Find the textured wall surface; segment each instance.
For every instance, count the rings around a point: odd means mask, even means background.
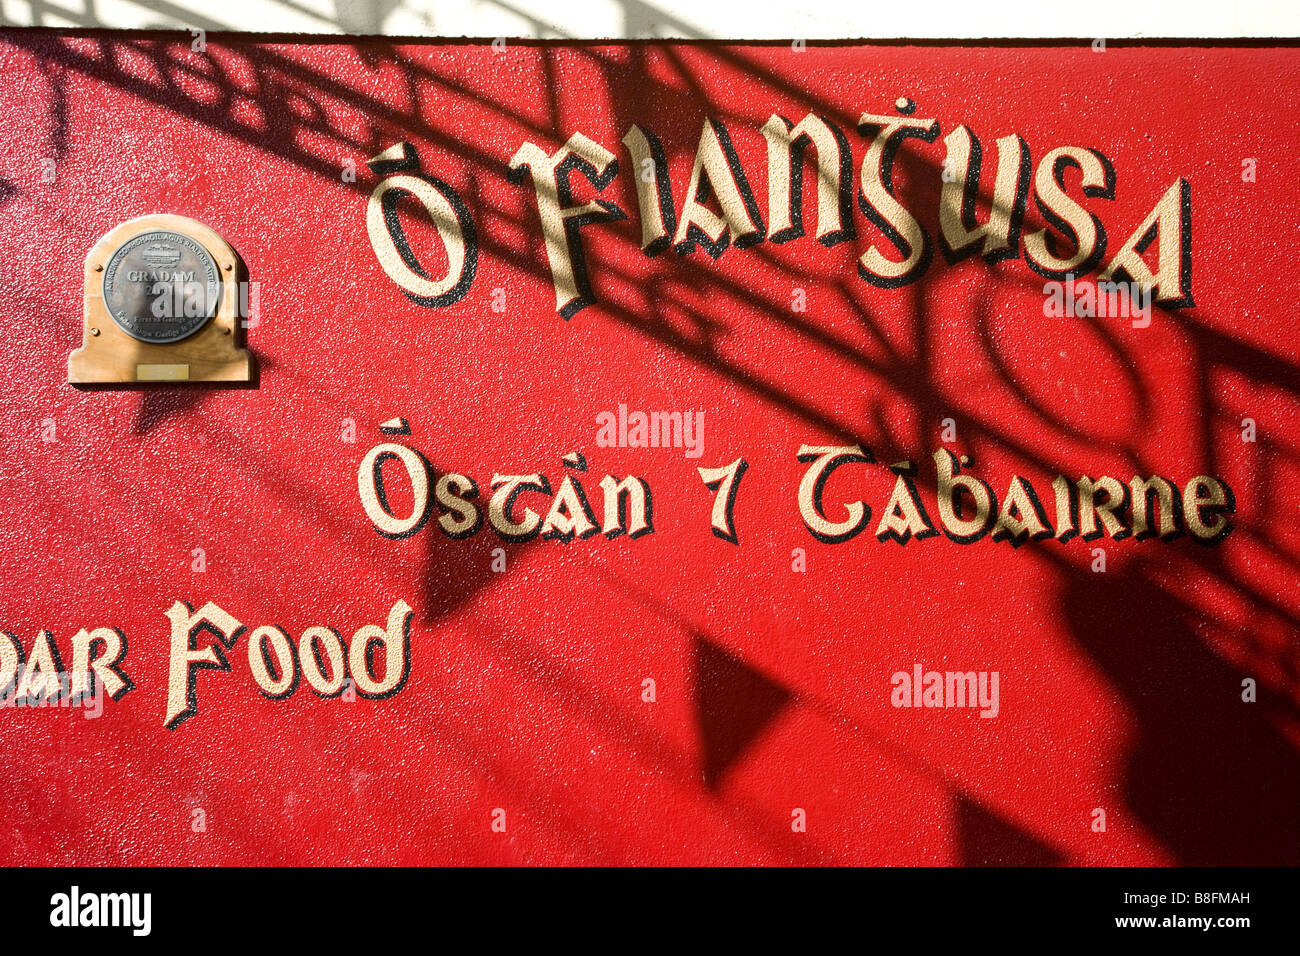
[[[76,630],[111,625],[128,635],[131,691],[93,720],[74,710],[0,708],[0,861],[7,863],[680,863],[1300,863],[1300,666],[1296,593],[1300,383],[1294,316],[1300,59],[1293,49],[834,47],[680,45],[272,44],[213,34],[200,54],[185,36],[0,34],[0,365],[0,625],[28,647],[48,628],[64,654]],[[679,213],[704,118],[723,121],[766,216],[765,120],[819,112],[847,133],[856,172],[870,140],[855,130],[860,112],[891,113],[902,96],[948,131],[964,122],[984,141],[987,185],[998,137],[1019,133],[1035,161],[1056,145],[1092,146],[1115,166],[1114,200],[1090,198],[1114,252],[1179,176],[1191,184],[1194,307],[1156,312],[1144,330],[1121,318],[1044,318],[1042,282],[1023,260],[933,262],[919,282],[891,291],[861,281],[854,262],[880,235],[855,206],[856,239],[826,249],[811,237],[707,254],[643,256],[632,169],[618,141],[634,122],[662,140]],[[1189,541],[879,542],[870,530],[840,545],[815,541],[798,516],[799,445],[863,443],[884,463],[912,458],[923,498],[934,501],[933,449],[965,452],[1000,496],[1017,473],[1048,496],[1053,475],[1220,474],[1236,493],[1235,531],[1214,548]],[[256,388],[79,391],[66,384],[67,354],[81,343],[82,260],[98,238],[124,219],[166,211],[205,221],[234,245],[260,289],[258,324],[246,336],[262,371]],[[654,489],[654,534],[504,545],[490,529],[453,541],[432,524],[403,541],[377,535],[357,499],[357,465],[395,415],[438,474],[544,473],[558,486],[565,452],[584,452],[588,498],[602,474],[640,474]],[[214,601],[248,626],[356,628],[381,622],[399,598],[414,607],[410,680],[389,700],[265,699],[256,691],[242,638],[226,671],[198,672],[196,717],[165,730],[170,605]],[[368,158],[401,139],[464,200],[479,233],[478,273],[466,297],[441,310],[413,304],[383,272],[367,238]],[[581,229],[596,303],[566,321],[556,315],[535,196],[505,174],[521,142],[554,149],[579,130],[619,155],[623,170],[603,192],[629,219]],[[890,676],[914,666],[1000,672],[1000,713],[891,707]],[[704,450],[597,447],[596,415],[628,408],[705,412]],[[945,146],[910,140],[894,165],[895,187],[933,238]],[[712,497],[695,470],[748,460],[735,510],[739,546],[709,534]],[[824,491],[828,514],[859,498],[881,513],[894,480],[884,466],[838,469]],[[437,234],[403,204],[411,247],[436,268]],[[1258,681],[1258,702],[1241,701],[1246,677]],[[816,182],[805,174],[809,231]]]

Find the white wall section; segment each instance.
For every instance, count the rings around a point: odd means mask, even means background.
[[[831,2],[762,3],[755,0],[387,0],[15,0],[0,0],[0,23],[6,26],[29,26],[140,29],[202,29],[260,32],[440,37],[618,39],[666,38],[760,40],[891,38],[1094,38],[1295,37],[1300,35],[1300,3],[1295,0],[1096,0],[1073,4],[987,0],[928,0],[882,3],[865,0],[835,0]]]

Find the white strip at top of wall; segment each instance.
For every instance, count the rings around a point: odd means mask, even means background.
[[[1288,38],[1300,36],[1300,1],[1284,0],[1090,0],[1073,4],[990,0],[797,0],[791,3],[766,3],[761,0],[0,0],[0,23],[6,26],[137,29],[203,29],[251,32],[438,37],[493,37],[555,39],[708,39],[763,40],[1046,38]]]

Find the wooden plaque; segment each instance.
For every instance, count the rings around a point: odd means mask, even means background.
[[[249,352],[240,346],[239,288],[247,277],[237,253],[218,233],[196,220],[162,213],[120,223],[97,242],[86,257],[83,304],[83,345],[68,357],[68,381],[75,385],[133,385],[137,383],[252,383],[255,365]],[[117,300],[132,297],[126,305]]]

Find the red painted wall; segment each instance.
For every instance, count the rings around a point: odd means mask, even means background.
[[[124,667],[137,687],[93,721],[73,710],[0,709],[0,862],[21,863],[1185,863],[1300,862],[1300,671],[1296,596],[1300,370],[1294,320],[1300,58],[1289,48],[842,46],[401,45],[378,40],[272,44],[215,35],[200,55],[183,36],[17,32],[0,36],[0,363],[0,625],[29,647],[43,627],[64,647],[80,627],[118,626],[130,639]],[[1042,281],[1020,259],[933,264],[917,284],[891,291],[864,284],[853,263],[879,235],[855,208],[858,239],[826,250],[811,238],[722,254],[643,256],[630,170],[604,191],[630,219],[582,230],[597,303],[566,322],[556,315],[532,188],[507,182],[506,163],[525,139],[552,150],[578,129],[613,151],[634,121],[663,140],[679,207],[704,118],[724,121],[766,214],[766,154],[759,128],[771,115],[825,114],[850,136],[856,169],[869,142],[854,130],[860,112],[889,112],[906,95],[947,131],[963,121],[983,139],[991,174],[994,138],[1019,132],[1036,160],[1060,144],[1098,148],[1116,167],[1115,200],[1090,200],[1116,249],[1180,175],[1192,188],[1195,307],[1157,313],[1146,330],[1119,319],[1044,319]],[[815,541],[798,517],[799,444],[866,444],[881,462],[920,460],[922,495],[933,497],[932,453],[944,418],[999,496],[1014,473],[1046,490],[1053,475],[1219,474],[1236,492],[1235,531],[1215,548],[1189,542],[881,543],[869,532],[838,546]],[[260,284],[260,322],[247,336],[262,371],[257,388],[79,391],[66,384],[67,354],[80,344],[83,256],[119,221],[158,211],[193,216],[224,235]],[[493,532],[450,541],[431,526],[401,542],[378,536],[357,500],[356,469],[383,420],[400,415],[439,474],[545,473],[558,485],[564,452],[585,453],[589,498],[603,473],[643,475],[654,491],[655,533],[642,538],[506,545],[508,571],[492,572]],[[229,673],[199,672],[197,717],[164,730],[170,605],[214,601],[245,624],[353,629],[382,620],[398,598],[414,606],[411,679],[388,701],[267,700],[257,693],[240,640]],[[366,237],[367,158],[401,139],[466,201],[482,245],[470,293],[444,310],[416,306],[383,273]],[[1000,714],[891,707],[889,675],[913,667],[1000,672]],[[705,451],[596,447],[595,414],[619,407],[706,412]],[[895,184],[933,239],[944,146],[911,140],[896,164]],[[735,510],[739,547],[708,533],[712,498],[695,469],[749,461]],[[839,469],[825,490],[828,509],[862,497],[880,514],[893,480],[883,466]],[[436,261],[431,232],[407,209],[411,242]],[[1259,701],[1241,702],[1244,677],[1258,681]],[[1092,573],[1093,546],[1106,548],[1107,572]],[[793,808],[806,810],[807,833],[791,832]],[[1243,158],[1257,158],[1257,181],[1242,181]],[[792,572],[792,549],[806,549],[807,572]],[[1093,809],[1107,810],[1107,832],[1092,832]],[[1241,440],[1244,417],[1257,421],[1258,441]],[[656,680],[657,703],[641,701],[644,678]],[[493,809],[506,810],[506,833],[491,831]]]

